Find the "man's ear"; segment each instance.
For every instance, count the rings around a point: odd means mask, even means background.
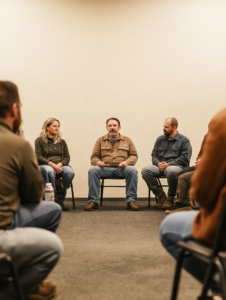
[[[15,118],[15,120],[18,116],[18,104],[16,103],[14,103],[11,108],[9,114],[11,118]]]

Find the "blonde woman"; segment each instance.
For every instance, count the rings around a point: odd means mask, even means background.
[[[71,183],[74,177],[74,173],[72,168],[68,165],[70,160],[70,156],[66,142],[61,137],[62,135],[60,131],[60,121],[54,118],[48,118],[44,123],[40,135],[35,142],[35,150],[40,168],[41,170],[44,169],[47,171],[48,177],[48,182],[52,183],[53,186],[56,191],[57,197],[56,202],[59,203],[63,211],[70,209],[64,205],[64,201],[66,196],[66,192],[68,187]],[[62,182],[59,186],[55,187],[55,179],[62,178]]]

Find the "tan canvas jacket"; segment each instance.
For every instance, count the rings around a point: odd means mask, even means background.
[[[99,160],[105,163],[106,167],[118,167],[119,164],[123,161],[127,161],[128,165],[132,165],[132,166],[136,164],[138,158],[137,151],[131,139],[120,134],[119,138],[118,139],[115,144],[112,141],[108,136],[108,133],[104,136],[99,138],[95,144],[94,147],[91,158],[91,166],[95,166]]]

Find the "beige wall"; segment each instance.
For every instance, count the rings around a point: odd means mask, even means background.
[[[167,116],[175,116],[179,122],[179,132],[189,137],[193,147],[193,153],[191,164],[193,164],[209,122],[213,115],[226,105],[226,1],[210,0],[180,0],[176,1],[166,0],[151,1],[129,0],[82,1],[32,0],[0,0],[0,74],[2,79],[11,80],[18,84],[23,105],[24,128],[26,137],[33,145],[35,138],[39,135],[42,124],[50,116],[59,118],[62,124],[63,138],[67,141],[71,155],[71,164],[76,174],[74,182],[76,197],[86,197],[88,192],[87,173],[90,166],[90,157],[93,146],[97,138],[105,134],[105,120],[112,115],[118,117],[122,124],[122,134],[129,136],[135,143],[139,156],[137,167],[139,174],[138,197],[147,197],[147,188],[140,175],[142,167],[151,163],[150,153],[157,137],[162,134],[162,123]],[[105,195],[123,197],[124,189],[115,190],[109,189]]]

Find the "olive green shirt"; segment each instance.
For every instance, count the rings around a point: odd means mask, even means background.
[[[46,165],[49,163],[47,162],[52,162],[56,164],[58,163],[62,163],[64,165],[68,165],[70,160],[70,157],[67,145],[65,141],[66,140],[61,139],[60,143],[53,144],[53,140],[49,138],[47,143],[40,137],[38,137],[35,141],[35,150],[39,166],[40,165]]]
[[[24,139],[14,134],[6,123],[0,121],[0,186],[0,229],[5,227],[11,223],[14,214],[17,210],[20,204],[33,203],[38,203],[43,194],[43,180],[37,164],[37,160],[34,152],[30,144]]]

